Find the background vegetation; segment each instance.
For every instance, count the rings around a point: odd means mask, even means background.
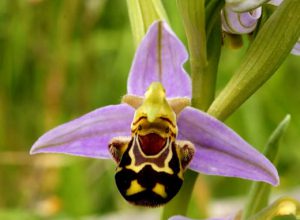
[[[148,210],[131,206],[124,201],[114,185],[114,169],[115,165],[112,161],[108,161],[57,155],[43,155],[29,156],[28,152],[34,141],[45,132],[53,127],[70,120],[101,106],[118,103],[122,95],[126,93],[126,81],[134,53],[134,49],[126,5],[126,1],[108,0],[0,0],[0,219],[71,219],[87,216],[102,216],[108,213],[132,210],[144,212]],[[265,86],[241,107],[227,122],[237,132],[261,151],[269,135],[283,117],[289,112],[292,117],[291,124],[282,142],[278,168],[281,178],[281,185],[274,190],[275,197],[282,193],[299,198],[300,171],[300,57],[290,55],[284,64]],[[215,201],[225,198],[245,195],[249,188],[249,181],[230,178],[200,176],[195,190],[193,202],[190,212],[199,218],[198,209],[207,213],[208,201]],[[222,51],[218,80],[218,91],[224,86],[237,66],[246,49],[248,38],[244,37],[244,48],[235,50],[225,45]],[[175,1],[163,1],[168,14],[171,26],[182,41],[186,42],[182,24]]]

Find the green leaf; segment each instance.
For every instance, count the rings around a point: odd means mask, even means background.
[[[253,182],[252,185],[245,208],[243,212],[242,219],[247,219],[251,216],[252,216],[268,205],[270,193],[271,191],[271,185],[261,182]],[[265,151],[264,153],[267,158],[275,165],[277,164],[279,152],[279,144],[282,136],[285,132],[290,120],[290,115],[287,115],[279,124],[271,135],[266,145]]]
[[[135,44],[136,48],[137,47],[143,38],[149,26],[156,20],[163,20],[168,21],[168,19],[166,13],[162,4],[160,0],[127,0],[128,11],[132,30],[133,35]]]
[[[209,108],[208,113],[223,121],[225,119],[230,115],[244,102],[264,84],[275,72],[289,54],[300,35],[300,27],[299,23],[300,17],[300,0],[285,0],[263,25],[247,52],[241,64],[231,79]]]

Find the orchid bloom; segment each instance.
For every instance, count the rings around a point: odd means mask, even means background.
[[[187,59],[188,55],[184,46],[165,22],[159,21],[152,24],[136,52],[127,83],[127,93],[123,98],[123,104],[106,106],[95,110],[79,118],[61,125],[47,132],[36,141],[32,147],[30,154],[43,153],[60,153],[102,159],[108,159],[113,158],[117,164],[115,179],[117,187],[124,198],[130,202],[138,205],[157,206],[168,202],[179,190],[183,181],[183,172],[188,168],[200,173],[232,177],[236,177],[278,185],[279,179],[276,168],[260,153],[224,124],[206,113],[189,106],[191,95],[191,81],[183,66]]]
[[[262,14],[262,8],[260,5],[267,1],[261,1],[245,0],[240,2],[240,0],[229,0],[231,1],[226,1],[226,5],[221,11],[222,27],[223,31],[232,34],[248,34],[254,31],[260,18]],[[300,37],[291,52],[292,54],[296,55],[300,55]],[[280,5],[283,0],[271,0],[266,3],[271,4],[276,6]],[[240,7],[245,11],[239,11],[240,8],[236,8],[238,5],[238,3],[242,5],[238,7]],[[247,5],[247,6],[251,5],[251,7],[243,7],[243,5]],[[232,2],[235,2],[235,7],[233,7]]]

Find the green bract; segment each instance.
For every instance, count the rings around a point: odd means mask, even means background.
[[[208,111],[209,113],[218,118],[224,120],[231,114],[256,91],[273,75],[288,55],[299,38],[300,32],[300,27],[299,23],[300,19],[300,0],[285,0],[271,16],[260,30],[247,52],[239,67],[231,79],[211,105]]]
[[[137,47],[141,41],[146,33],[147,30],[150,25],[156,20],[163,20],[168,21],[167,16],[162,4],[160,0],[127,0],[130,21],[133,35],[135,44]]]

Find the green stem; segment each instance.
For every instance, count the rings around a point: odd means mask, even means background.
[[[221,41],[220,10],[224,3],[223,1],[210,1],[205,9],[205,0],[177,0],[178,6],[183,19],[184,25],[189,47],[190,60],[192,80],[192,85],[193,89],[192,94],[192,106],[202,110],[207,110],[214,98],[216,79],[219,59],[220,55]],[[167,219],[171,216],[176,215],[186,215],[189,203],[198,173],[188,170],[185,174],[185,179],[182,188],[175,198],[165,206],[162,215],[163,220]]]
[[[204,0],[177,0],[179,9],[182,16],[189,47],[190,61],[192,81],[193,96],[192,101],[192,105],[197,108],[206,111],[214,99],[217,70],[220,55],[221,39],[220,11],[224,4],[224,1],[209,1],[206,6]]]
[[[203,109],[207,108],[208,102],[204,95],[208,93],[207,89],[208,85],[204,88],[203,83],[208,80],[203,78],[205,70],[207,63],[206,42],[205,19],[205,0],[177,0],[178,7],[180,11],[183,21],[188,42],[189,48],[191,70],[192,80],[192,102],[193,106]],[[185,174],[185,179],[182,188],[175,198],[165,206],[162,215],[162,220],[168,219],[171,216],[180,214],[181,215],[185,215],[187,211],[189,202],[190,201],[195,182],[197,178],[197,174],[192,171],[187,171]]]
[[[192,102],[195,107],[200,108],[205,110],[209,105],[209,100],[212,99],[214,91],[212,92],[210,88],[211,82],[209,74],[206,74],[207,61],[206,42],[205,17],[205,0],[177,0],[178,7],[182,16],[185,30],[188,42],[190,57],[190,62],[192,79],[192,83],[193,95]]]

